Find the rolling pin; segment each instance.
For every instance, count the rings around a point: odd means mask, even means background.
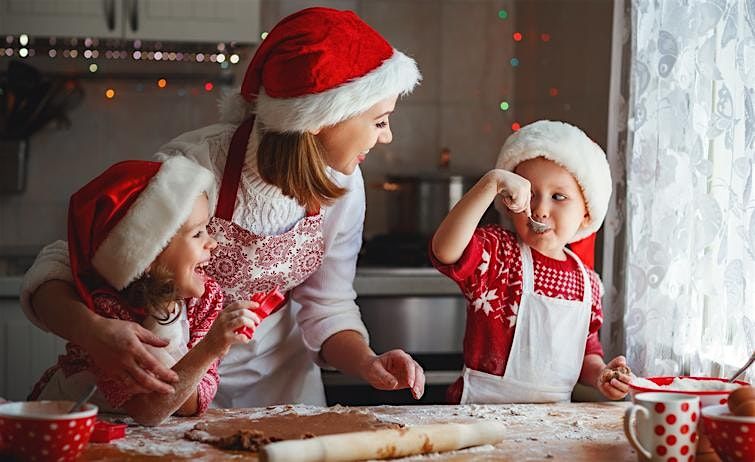
[[[265,445],[260,452],[260,460],[264,462],[276,462],[293,460],[311,462],[335,462],[393,458],[426,453],[450,451],[485,444],[495,444],[503,439],[505,426],[497,422],[482,421],[474,423],[453,423],[422,425],[396,429],[385,429],[328,435],[300,440],[288,440]]]

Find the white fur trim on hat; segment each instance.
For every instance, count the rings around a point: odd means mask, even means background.
[[[302,133],[333,125],[363,113],[380,101],[393,95],[399,96],[410,93],[421,80],[421,75],[415,61],[394,48],[393,55],[369,73],[337,87],[319,93],[290,98],[272,98],[261,88],[256,100],[256,111],[254,107],[255,103],[249,103],[239,94],[228,96],[220,101],[221,120],[225,122],[239,123],[252,113],[256,113],[263,130],[285,133]]]
[[[225,123],[240,124],[254,113],[254,103],[247,102],[241,94],[239,87],[224,94],[218,101],[218,105],[220,117],[220,121]]]
[[[562,122],[545,120],[541,120],[526,126],[509,136],[500,151],[496,165],[497,168],[513,171],[520,162],[539,157],[543,157],[559,164],[573,175],[581,187],[586,203],[590,220],[587,226],[579,230],[571,242],[576,242],[588,236],[599,229],[605,218],[612,190],[612,183],[610,170],[604,151],[581,130],[575,126]]]
[[[197,197],[210,189],[215,179],[213,173],[187,158],[177,156],[166,160],[123,217],[111,231],[96,251],[92,261],[93,266],[102,277],[117,290],[121,290],[138,278],[167,246],[172,238],[191,214]]]

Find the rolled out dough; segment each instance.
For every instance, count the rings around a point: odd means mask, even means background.
[[[381,429],[396,429],[404,426],[400,424],[381,421],[372,413],[362,410],[349,410],[339,411],[329,410],[321,413],[302,415],[295,412],[289,412],[253,419],[236,417],[210,422],[201,422],[185,433],[184,437],[190,440],[211,444],[225,450],[245,450],[257,452],[266,444],[279,441],[311,438],[317,436]]]

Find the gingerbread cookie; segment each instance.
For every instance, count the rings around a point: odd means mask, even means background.
[[[609,382],[613,379],[619,379],[620,374],[629,375],[631,374],[631,370],[625,366],[621,366],[611,369],[605,369],[601,375],[600,380],[601,383]]]

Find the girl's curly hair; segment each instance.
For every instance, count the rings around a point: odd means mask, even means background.
[[[130,306],[137,308],[143,308],[146,314],[154,317],[161,324],[170,324],[178,318],[180,311],[172,316],[171,310],[172,304],[178,297],[173,275],[166,267],[159,265],[146,272],[123,290],[124,295]]]

